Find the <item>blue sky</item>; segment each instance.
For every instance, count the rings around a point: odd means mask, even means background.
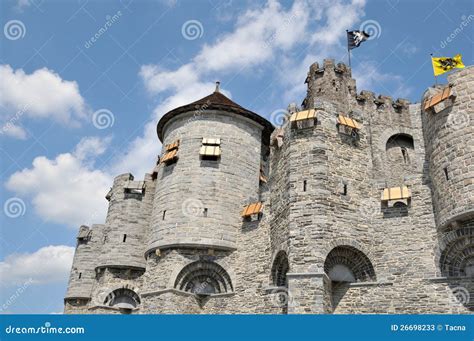
[[[114,176],[126,172],[132,172],[136,178],[151,170],[161,147],[155,132],[157,120],[168,110],[195,100],[212,92],[215,80],[220,80],[223,91],[239,104],[270,119],[293,102],[300,104],[305,95],[304,81],[310,64],[328,58],[346,62],[345,30],[363,27],[372,34],[372,39],[353,51],[352,64],[359,91],[364,90],[418,102],[425,88],[434,82],[429,55],[452,56],[461,52],[466,65],[473,65],[474,10],[472,1],[386,1],[307,1],[167,0],[75,1],[18,0],[1,2],[0,15],[3,31],[0,38],[0,147],[1,162],[0,301],[0,313],[60,313],[79,224],[103,223],[107,205],[104,197]],[[441,76],[438,82],[445,82],[447,77]]]

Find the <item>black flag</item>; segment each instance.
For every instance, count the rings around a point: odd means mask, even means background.
[[[359,47],[361,43],[367,40],[370,36],[369,34],[363,31],[356,30],[354,31],[347,31],[348,47],[349,50]]]

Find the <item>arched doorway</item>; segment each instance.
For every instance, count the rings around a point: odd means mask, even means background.
[[[363,252],[352,246],[346,245],[342,245],[332,249],[327,256],[324,265],[324,270],[331,282],[332,306],[335,309],[349,288],[349,284],[353,282],[363,282],[376,281],[376,277],[373,265],[367,256]]]

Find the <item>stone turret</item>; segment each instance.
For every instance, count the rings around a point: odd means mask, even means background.
[[[97,264],[97,268],[113,267],[114,268],[130,268],[145,269],[145,260],[144,256],[145,246],[145,238],[150,218],[154,192],[154,184],[149,174],[144,181],[135,181],[132,175],[128,173],[116,177],[111,190],[108,195],[109,203],[109,207],[104,230],[100,256]],[[127,211],[126,215],[122,214]]]
[[[93,288],[95,284],[95,268],[100,251],[103,225],[96,224],[91,227],[83,225],[80,228],[77,236],[76,247],[68,285],[68,289],[65,297],[66,311],[68,308],[75,309],[83,309],[90,300]]]
[[[307,89],[307,95],[302,106],[305,108],[315,108],[316,98],[323,99],[337,105],[339,110],[346,111],[355,103],[356,87],[355,81],[351,75],[351,69],[343,63],[335,64],[334,60],[330,59],[325,59],[323,65],[319,65],[317,62],[312,64],[309,71],[305,82],[308,84]]]
[[[474,149],[473,144],[467,141],[474,141],[474,89],[470,85],[474,80],[474,66],[453,73],[448,76],[448,84],[442,87],[430,88],[425,92],[422,101],[422,108],[423,128],[426,144],[430,178],[432,182],[433,197],[438,228],[443,229],[450,224],[458,225],[461,221],[474,218],[474,172],[472,161],[474,157]]]
[[[157,175],[157,181],[151,227],[151,233],[146,253],[159,249],[178,247],[191,247],[230,250],[236,249],[236,238],[241,222],[240,212],[245,204],[254,201],[258,201],[260,189],[260,168],[262,157],[262,144],[268,145],[269,133],[272,128],[270,123],[256,114],[243,108],[230,100],[216,89],[214,93],[198,101],[173,110],[163,116],[157,126],[158,136],[163,142],[166,157],[166,146],[171,146],[176,152],[175,159],[167,161],[162,156],[162,164]]]
[[[376,280],[372,264],[359,254],[370,248],[372,231],[359,213],[367,203],[358,199],[372,196],[370,171],[371,159],[369,151],[370,132],[366,114],[356,102],[355,82],[350,75],[350,69],[341,63],[336,65],[333,60],[325,60],[322,68],[316,63],[311,66],[307,80],[308,86],[305,108],[315,110],[314,125],[304,126],[290,120],[283,126],[284,144],[272,146],[272,185],[274,180],[276,186],[272,186],[272,217],[271,225],[273,284],[280,288],[285,285],[295,301],[306,303],[301,305],[288,305],[288,313],[328,313],[333,311],[331,300],[331,280],[325,272],[325,261],[332,248],[327,241],[342,239],[342,243],[333,245],[337,248],[333,257],[347,264],[349,259],[361,259],[361,266],[366,267],[366,274],[357,280]],[[356,134],[341,124],[338,118],[341,114],[352,120],[356,120],[358,128]],[[366,240],[367,244],[354,246],[356,240]],[[285,256],[288,263],[287,274],[280,270],[285,268]],[[286,276],[286,281],[278,278]]]
[[[148,241],[145,253],[147,258],[147,275],[144,282],[143,295],[151,305],[162,306],[163,311],[170,311],[172,302],[183,312],[191,309],[189,299],[194,300],[194,295],[212,295],[209,310],[222,302],[218,295],[233,295],[238,291],[245,290],[244,285],[255,288],[246,295],[256,295],[258,282],[265,274],[244,280],[240,271],[242,264],[247,264],[258,242],[265,240],[266,228],[262,227],[253,231],[246,231],[248,224],[257,224],[261,222],[248,222],[241,215],[246,205],[259,204],[263,199],[262,163],[266,157],[272,125],[264,118],[240,106],[222,94],[217,86],[214,93],[197,101],[170,111],[162,117],[157,126],[158,136],[163,143],[163,151],[156,172],[156,188]],[[266,261],[262,256],[259,261],[252,259],[255,264],[262,264]],[[170,296],[169,291],[179,294]]]

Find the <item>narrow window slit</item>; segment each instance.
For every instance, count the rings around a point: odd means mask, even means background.
[[[444,172],[446,180],[449,180],[449,176],[448,169],[446,166],[444,169]]]
[[[408,153],[406,148],[401,148],[402,156],[403,156],[403,160],[405,164],[409,163]]]

